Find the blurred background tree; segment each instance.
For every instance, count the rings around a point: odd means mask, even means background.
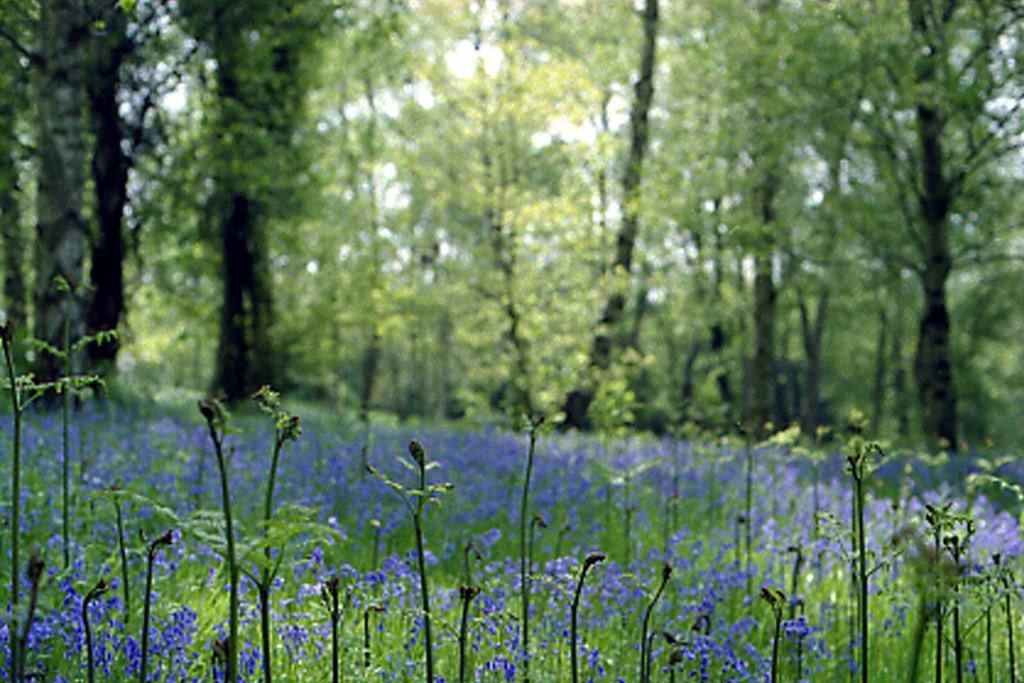
[[[430,420],[480,420],[514,425],[524,413],[558,416],[566,426],[587,428],[596,396],[604,412],[628,407],[633,427],[664,432],[691,422],[718,433],[744,421],[757,432],[798,423],[807,433],[860,405],[877,434],[934,445],[984,439],[1020,443],[1022,410],[1021,212],[1024,15],[1011,0],[914,0],[898,3],[701,0],[685,3],[597,0],[371,0],[233,3],[223,0],[33,1],[0,4],[0,194],[4,311],[36,336],[55,344],[69,319],[73,337],[115,327],[121,335],[76,362],[103,373],[127,394],[216,391],[236,400],[266,382],[336,409]],[[57,274],[84,286],[70,302],[51,286]],[[36,354],[37,373],[54,374],[51,360]]]

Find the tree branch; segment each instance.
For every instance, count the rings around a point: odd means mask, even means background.
[[[14,50],[29,60],[30,64],[37,67],[42,66],[43,61],[40,55],[23,44],[19,40],[15,35],[7,30],[7,28],[0,24],[0,37],[7,41]]]

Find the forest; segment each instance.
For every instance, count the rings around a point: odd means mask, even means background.
[[[0,672],[14,683],[449,681],[625,681],[1013,683],[1021,679],[1024,468],[1014,450],[1024,446],[1024,26],[1022,0],[0,0],[0,347],[3,353],[0,450]]]
[[[348,411],[370,410],[410,418],[513,424],[520,414],[558,415],[566,427],[589,430],[608,421],[665,434],[689,424],[720,434],[742,422],[754,428],[840,424],[851,407],[868,414],[873,433],[934,445],[1018,444],[1021,434],[1021,214],[1021,6],[1012,0],[827,2],[707,0],[643,7],[614,0],[284,2],[19,0],[2,5],[0,144],[4,312],[29,334],[59,348],[66,319],[73,341],[111,329],[118,335],[75,355],[73,365],[149,395],[173,388],[243,399],[264,384]],[[54,357],[41,353],[30,362],[39,378],[56,376]],[[58,275],[74,289],[67,297],[53,283]]]

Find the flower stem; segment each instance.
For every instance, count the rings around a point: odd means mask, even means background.
[[[653,611],[656,605],[663,593],[672,572],[671,566],[666,563],[663,567],[660,584],[653,598],[646,608],[642,624],[641,641],[640,683],[650,683],[650,665],[648,633],[650,620]]]
[[[147,549],[146,579],[143,608],[143,619],[141,639],[141,663],[139,675],[139,683],[146,683],[148,672],[149,632],[151,609],[153,570],[153,565],[161,547],[170,545],[173,540],[172,532],[168,531],[150,543]]]
[[[114,502],[116,517],[116,522],[118,537],[118,545],[121,563],[121,579],[123,591],[124,605],[124,619],[126,626],[129,622],[131,613],[131,594],[129,580],[129,575],[127,553],[125,540],[122,509],[120,500],[115,497]]]
[[[62,393],[62,487],[62,546],[64,569],[70,567],[70,449],[69,416],[70,386],[64,386]],[[70,293],[66,300],[63,332],[64,374],[66,379],[71,376],[70,315]]]
[[[571,607],[570,642],[571,666],[571,683],[579,683],[578,668],[578,610],[583,586],[587,575],[591,567],[603,561],[606,556],[602,553],[592,553],[585,558],[577,583]]]
[[[459,683],[466,683],[466,673],[467,661],[466,648],[468,637],[468,627],[470,607],[472,601],[480,591],[476,588],[467,585],[460,587],[460,599],[462,604],[460,625],[459,632],[459,675],[458,679]]]
[[[238,683],[238,666],[239,588],[239,572],[237,564],[229,483],[223,444],[224,430],[227,418],[225,409],[215,400],[200,402],[200,411],[207,420],[210,438],[213,444],[221,482],[222,505],[225,522],[226,554],[229,578],[229,632],[225,656],[226,662],[225,683]]]
[[[529,683],[529,626],[530,580],[527,564],[527,537],[529,490],[534,460],[537,432],[540,425],[540,421],[532,421],[529,436],[529,442],[526,467],[521,498],[519,527],[521,604],[522,644],[523,663],[522,661],[523,681]]]
[[[92,602],[98,597],[109,590],[106,580],[101,578],[97,584],[88,592],[83,601],[82,608],[82,616],[83,628],[86,642],[87,664],[87,679],[88,683],[95,683],[95,661],[91,628],[89,620],[88,611]]]
[[[17,633],[19,593],[19,546],[20,528],[21,424],[22,410],[12,349],[13,333],[9,322],[2,328],[2,344],[8,379],[13,417],[11,491],[10,531],[11,535],[11,592],[10,596],[11,612],[11,624],[9,630],[12,634]],[[11,677],[14,683],[20,683],[21,679],[18,664],[20,660],[18,637],[11,637]]]

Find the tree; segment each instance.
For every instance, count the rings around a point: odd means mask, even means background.
[[[659,19],[659,0],[646,0],[642,16],[644,37],[638,74],[634,84],[634,99],[630,116],[630,145],[621,181],[622,191],[622,219],[615,246],[615,253],[611,265],[613,277],[627,279],[633,270],[634,252],[640,228],[639,209],[640,190],[644,161],[648,151],[649,135],[649,118],[654,92],[654,71]],[[615,351],[622,344],[615,341],[623,335],[621,327],[626,307],[627,292],[621,283],[617,283],[607,299],[593,339],[587,378],[567,395],[563,407],[564,417],[563,428],[589,428],[587,412],[596,395],[597,374],[609,368]]]
[[[298,140],[311,74],[307,67],[323,8],[319,3],[285,2],[235,3],[218,0],[194,0],[183,5],[194,33],[206,46],[216,65],[214,92],[209,125],[212,191],[208,199],[210,215],[217,225],[223,290],[214,386],[230,400],[240,400],[263,384],[276,384],[280,369],[271,330],[273,323],[273,290],[269,268],[268,232],[274,222],[288,223],[302,207],[302,193],[311,183]]]
[[[902,214],[907,246],[894,256],[918,275],[922,304],[914,363],[925,436],[931,443],[958,446],[959,424],[948,288],[953,269],[976,260],[990,249],[984,234],[990,226],[972,217],[969,209],[984,200],[998,161],[1020,148],[1014,136],[1021,128],[1021,83],[1008,64],[1022,56],[1021,42],[1013,37],[1024,22],[1018,3],[1001,0],[966,3],[959,0],[908,0],[904,9],[886,5],[865,16],[851,11],[851,18],[864,20],[860,27],[865,53],[883,55],[873,75],[868,124],[881,166],[888,175]],[[872,36],[868,26],[893,26],[893,30]]]
[[[22,182],[19,166],[21,142],[19,138],[19,124],[24,113],[20,107],[27,94],[28,69],[21,62],[22,57],[11,44],[3,43],[0,47],[0,236],[3,242],[3,300],[7,316],[23,325],[27,323],[28,303],[28,291],[25,276],[25,247],[27,240],[23,225],[21,206]]]
[[[194,51],[180,46],[180,41],[167,41],[167,34],[173,32],[174,23],[167,2],[147,3],[131,14],[125,12],[123,4],[90,0],[90,15],[97,28],[92,33],[88,46],[86,85],[89,105],[88,121],[91,129],[91,166],[95,221],[90,253],[90,274],[91,296],[87,313],[86,328],[89,334],[118,329],[126,313],[125,261],[128,248],[126,209],[129,204],[129,176],[140,160],[141,155],[156,144],[161,134],[153,121],[159,100],[178,85],[182,78],[181,69]],[[108,337],[87,349],[95,371],[113,368],[120,345],[117,337]]]
[[[84,50],[89,28],[85,9],[81,1],[40,0],[37,34],[35,81],[37,134],[36,138],[37,178],[34,319],[35,337],[56,348],[61,348],[66,320],[73,340],[81,337],[85,328],[85,303],[79,291],[83,281],[88,228],[83,211],[86,153],[83,116],[84,98]],[[62,373],[61,360],[50,354],[42,353],[37,356],[36,371],[40,380],[50,380]],[[54,284],[57,277],[64,278],[75,293],[68,295],[62,294]]]

